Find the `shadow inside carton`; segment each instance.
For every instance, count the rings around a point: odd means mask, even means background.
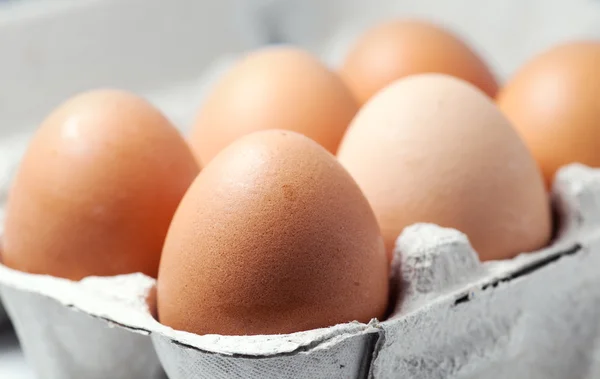
[[[562,257],[574,255],[582,251],[583,247],[580,243],[575,243],[573,246],[559,251],[542,259],[531,262],[521,267],[517,270],[508,273],[502,277],[494,279],[491,281],[482,285],[481,290],[484,291],[491,288],[495,288],[501,283],[506,283],[533,273],[543,268],[560,260]],[[471,292],[460,295],[454,300],[454,307],[468,302],[470,299]]]
[[[11,325],[10,321],[7,316],[2,304],[2,299],[0,295],[0,332],[4,332],[7,329],[11,328],[12,325]],[[3,264],[2,255],[2,240],[0,236],[0,264]]]
[[[148,294],[146,298],[146,302],[148,309],[148,310],[153,318],[158,322],[158,318],[157,297],[157,292],[156,285],[153,285],[151,289],[148,292]]]
[[[396,311],[396,307],[404,298],[405,293],[407,288],[409,287],[402,276],[401,271],[401,264],[397,264],[392,266],[392,270],[390,274],[389,293],[389,300],[388,307],[385,314],[384,319],[378,321],[383,321],[387,320],[394,315]]]
[[[34,378],[33,372],[28,364],[23,357],[15,331],[11,328],[6,328],[1,330],[0,331],[0,377],[5,378],[18,378],[23,379],[30,378]]]
[[[0,327],[0,354],[1,356],[3,351],[9,347],[16,346],[19,344],[15,331],[11,324]]]
[[[553,199],[551,208],[552,226],[552,232],[550,241],[549,245],[551,245],[563,234],[562,232],[566,229],[564,224],[564,220],[566,217],[560,209],[555,199]]]

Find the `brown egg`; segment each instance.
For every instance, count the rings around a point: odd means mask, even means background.
[[[449,31],[428,22],[415,20],[395,20],[375,26],[362,35],[349,52],[340,71],[342,76],[360,103],[363,104],[377,92],[395,80],[411,75],[423,73],[443,73],[463,79],[479,87],[491,97],[495,97],[498,87],[496,80],[482,59],[467,45]]]
[[[252,53],[235,65],[216,85],[203,104],[195,121],[190,140],[196,155],[203,164],[207,164],[220,150],[239,137],[254,131],[270,129],[280,129],[296,131],[309,137],[319,143],[334,154],[349,123],[359,108],[350,92],[337,75],[308,53],[300,49],[288,47],[270,47]]]
[[[290,131],[269,130],[256,132],[241,138],[222,151],[203,171],[190,187],[176,213],[166,240],[159,273],[157,290],[159,322],[176,329],[201,334],[246,335],[287,333],[328,326],[355,320],[367,323],[372,318],[384,316],[388,299],[388,263],[377,222],[367,201],[352,178],[326,150],[306,137]]]
[[[428,222],[458,229],[466,234],[483,261],[510,258],[520,253],[541,248],[549,242],[551,231],[550,203],[538,167],[520,138],[489,97],[467,82],[443,74],[422,74],[399,80],[377,94],[361,110],[349,128],[338,153],[339,160],[355,179],[375,210],[389,252],[403,228],[417,222]]]
[[[103,276],[139,272],[156,277],[166,231],[177,206],[199,169],[185,141],[164,116],[147,102],[129,93],[113,90],[99,90],[81,94],[62,104],[46,119],[32,139],[17,173],[8,198],[3,245],[3,258],[6,265],[15,269],[36,274],[46,274],[76,280],[92,275]]]
[[[524,65],[501,91],[497,100],[499,106],[515,126],[541,167],[548,187],[550,186],[557,170],[565,164],[577,162],[600,168],[600,42],[575,42],[557,46],[543,53]]]

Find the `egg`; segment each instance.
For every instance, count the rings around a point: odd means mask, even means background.
[[[389,266],[380,232],[373,212],[357,185],[331,154],[312,140],[295,132],[279,130],[253,132],[237,140],[219,153],[203,170],[188,190],[176,212],[167,236],[161,261],[157,287],[157,306],[159,322],[173,328],[198,334],[247,335],[288,333],[333,325],[356,320],[364,322],[385,316],[388,299]]]
[[[350,49],[340,69],[341,75],[361,105],[363,104],[377,92],[397,79],[420,73],[443,73],[463,79],[479,87],[487,94],[493,98],[496,94],[498,87],[495,77],[480,56],[471,48],[448,30],[429,22],[418,20],[392,20],[375,26],[365,32]]]
[[[198,165],[184,139],[160,112],[144,100],[127,92],[108,89],[85,92],[63,103],[45,119],[33,137],[18,169],[8,196],[3,241],[3,259],[6,266],[25,272],[50,275],[75,280],[88,276],[106,276],[136,272],[156,277],[163,243],[170,222],[180,200],[199,171]]]
[[[319,143],[334,154],[349,123],[358,110],[358,106],[351,93],[338,76],[306,51],[293,47],[279,46],[264,48],[249,54],[230,69],[214,86],[203,103],[195,120],[190,137],[190,142],[199,160],[205,165],[222,149],[239,137],[257,130],[280,129],[295,131],[305,135]]]
[[[552,48],[535,57],[521,68],[500,92],[497,99],[498,106],[512,122],[526,143],[542,170],[547,186],[550,187],[556,171],[562,166],[574,162],[578,162],[600,168],[600,42],[581,41],[562,44]]]
[[[363,107],[350,126],[338,153],[339,160],[357,182],[373,208],[385,239],[388,251],[392,250],[396,239],[405,227],[417,222],[427,222],[457,229],[466,234],[482,260],[494,260],[511,258],[520,253],[538,249],[548,244],[551,234],[551,218],[549,198],[545,190],[541,173],[530,153],[509,122],[483,92],[465,81],[444,74],[420,74],[396,81],[378,93]]]

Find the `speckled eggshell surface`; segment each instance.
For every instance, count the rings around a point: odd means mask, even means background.
[[[8,197],[2,255],[6,265],[17,270],[38,274],[46,274],[76,280],[89,276],[106,276],[138,272],[156,277],[163,243],[171,219],[180,200],[199,170],[191,152],[181,135],[160,112],[144,100],[130,93],[114,90],[98,90],[81,94],[65,102],[46,118],[31,141],[18,170]]]
[[[238,62],[211,88],[196,117],[190,137],[190,142],[198,159],[205,165],[221,150],[241,136],[260,130],[275,129],[291,130],[305,135],[317,142],[334,154],[347,127],[358,110],[358,106],[350,91],[336,73],[332,71],[311,54],[299,48],[282,46],[274,46],[260,49],[250,53]]]
[[[160,322],[175,329],[201,334],[246,335],[287,333],[329,326],[354,320],[365,322],[384,316],[388,300],[389,266],[377,222],[367,201],[354,181],[330,153],[313,141],[295,132],[271,130],[253,133],[234,142],[207,165],[189,189],[175,215],[165,243],[158,280],[158,316]]]
[[[338,153],[339,160],[357,182],[374,209],[389,251],[404,228],[416,222],[428,222],[458,229],[468,235],[470,241],[482,260],[506,259],[523,252],[539,249],[548,243],[551,232],[550,202],[538,167],[517,133],[488,96],[472,85],[462,80],[442,74],[422,74],[399,80],[382,90],[363,107],[349,128]]]

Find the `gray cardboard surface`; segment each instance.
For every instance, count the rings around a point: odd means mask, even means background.
[[[481,279],[466,283],[449,293],[442,293],[418,310],[382,323],[385,334],[385,341],[376,354],[372,373],[374,378],[565,378],[569,377],[585,378],[592,365],[600,310],[600,293],[596,290],[600,284],[600,276],[595,272],[600,256],[600,234],[575,237],[539,254],[539,259],[499,270]]]
[[[372,332],[341,339],[340,342],[314,349],[301,350],[292,354],[275,354],[267,357],[231,356],[202,352],[190,347],[178,344],[177,341],[160,335],[153,335],[153,341],[166,371],[171,379],[186,379],[199,378],[213,379],[242,378],[263,378],[267,379],[288,378],[337,378],[342,379],[363,377],[363,373],[368,362],[369,351],[379,335]]]
[[[87,286],[85,281],[77,283],[46,276],[24,274],[1,267],[0,274],[3,282],[0,286],[0,293],[4,299],[7,311],[12,321],[27,359],[39,378],[49,379],[88,378],[123,378],[132,379],[137,378],[160,379],[165,377],[154,350],[148,333],[119,327],[105,318],[105,314],[124,312],[128,305],[120,302],[118,294],[106,300],[100,291],[95,291]],[[120,277],[111,278],[112,285],[103,285],[105,291],[121,294],[127,292],[119,287]],[[137,286],[132,282],[147,279],[134,274],[126,287],[143,287],[143,282]],[[14,286],[4,285],[6,281],[20,283]],[[130,298],[135,300],[135,295],[129,292]]]
[[[131,332],[125,329],[115,327],[104,320],[90,316],[66,305],[58,303],[53,299],[33,293],[23,293],[15,289],[3,288],[2,292],[7,299],[7,306],[26,357],[40,378],[56,379],[69,378],[124,378],[164,378],[148,336]]]

